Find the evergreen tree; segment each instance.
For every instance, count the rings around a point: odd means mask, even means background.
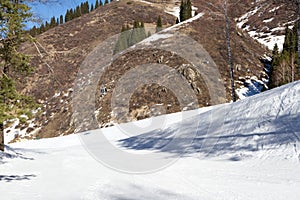
[[[69,14],[70,16],[69,9],[67,9],[65,16],[65,20],[63,21],[68,22],[70,19]]]
[[[121,29],[121,34],[120,34],[114,50],[114,54],[115,54],[143,40],[148,37],[147,36],[143,21],[140,24],[136,19],[133,24],[133,28],[131,30],[128,24],[125,26],[123,25]],[[152,34],[149,31],[148,36]]]
[[[63,15],[60,15],[60,22],[58,23],[63,24],[64,23],[63,19]]]
[[[99,6],[99,1],[97,0],[96,0],[95,7],[96,10]],[[101,0],[100,1],[101,4]]]
[[[139,22],[135,20],[133,26],[133,30],[131,32],[129,39],[129,46],[131,46],[139,42],[140,40],[140,34],[138,28],[139,30]]]
[[[162,21],[161,16],[159,16],[156,23],[156,32],[158,32],[162,30]]]
[[[192,5],[191,0],[181,0],[180,11],[180,22],[182,22],[192,17]]]
[[[49,28],[52,28],[56,26],[56,21],[55,16],[53,16],[50,21]]]
[[[81,10],[82,14],[86,14],[89,13],[89,4],[87,0],[86,2],[82,3],[81,4]]]
[[[73,20],[75,17],[75,10],[74,13],[72,7],[70,10],[70,20]]]
[[[0,9],[0,34],[1,38],[0,43],[0,112],[0,150],[4,151],[4,143],[3,145],[4,138],[3,134],[4,126],[4,121],[5,121],[11,118],[20,117],[18,110],[25,110],[24,106],[27,106],[26,98],[18,94],[14,85],[12,73],[25,72],[29,72],[31,69],[28,56],[23,54],[18,51],[20,44],[28,38],[25,31],[24,32],[25,23],[31,17],[31,13],[29,11],[29,7],[21,1],[17,0],[13,1],[9,0],[1,0]]]
[[[44,23],[42,23],[39,29],[40,29],[40,32],[38,33],[42,33],[46,31],[46,29]]]
[[[91,13],[94,9],[94,5],[92,3],[91,5],[90,11]]]
[[[50,29],[50,25],[46,20],[45,25],[45,31],[49,30]]]
[[[286,53],[290,53],[292,48],[292,31],[288,28],[288,24],[285,29],[285,37],[283,47],[283,53],[288,52]]]
[[[278,66],[279,64],[280,58],[279,49],[277,44],[277,42],[274,46],[272,53],[272,66]]]
[[[99,0],[100,4],[99,2],[100,6],[103,6],[103,4],[102,0]]]
[[[296,28],[290,29],[289,30],[288,25],[285,30],[285,37],[283,47],[283,49],[281,53],[278,51],[278,47],[279,46],[275,45],[272,53],[272,72],[271,76],[270,85],[272,87],[276,87],[296,80],[299,79],[299,75],[297,72],[297,67],[298,63],[297,56],[298,51],[297,46],[297,37]]]
[[[130,29],[128,25],[126,26],[123,25],[119,37],[115,46],[114,53],[115,54],[119,52],[128,48],[129,46]]]
[[[110,2],[107,0],[105,0],[104,4],[108,4]]]
[[[38,30],[36,26],[35,25],[30,29],[29,34],[34,37],[35,36],[38,34]]]
[[[77,6],[74,13],[74,18],[80,17],[82,14],[81,8],[78,6]]]
[[[145,29],[144,22],[141,22],[140,29],[139,27],[139,32],[140,36],[138,37],[140,37],[140,41],[145,40],[143,39],[147,38],[147,34]]]

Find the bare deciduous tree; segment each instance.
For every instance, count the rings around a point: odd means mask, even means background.
[[[231,88],[232,101],[235,102],[236,100],[235,88],[234,77],[234,71],[232,58],[231,47],[230,27],[230,25],[228,13],[227,0],[224,0],[223,6],[225,18],[226,28],[226,36],[227,46],[228,62],[230,69]]]
[[[224,16],[225,22],[226,42],[227,49],[228,63],[230,75],[231,85],[231,93],[232,101],[234,102],[237,100],[235,90],[235,85],[234,70],[232,56],[231,45],[230,26],[230,18],[228,12],[228,7],[231,6],[235,5],[241,1],[239,0],[234,2],[234,4],[230,5],[228,5],[228,1],[226,0],[217,0],[214,4],[209,2],[206,3],[218,10],[218,14],[219,12],[223,18]],[[218,16],[220,16],[219,13]]]
[[[300,74],[300,22],[299,18],[300,10],[300,4],[299,0],[294,0],[296,4],[296,22],[297,30],[297,34],[298,42],[297,40],[298,56],[298,64],[299,76]]]

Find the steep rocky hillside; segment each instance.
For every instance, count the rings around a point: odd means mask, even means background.
[[[253,1],[248,8],[246,13],[237,17],[236,19],[238,27],[249,33],[252,37],[261,43],[265,45],[272,50],[276,42],[281,50],[284,41],[285,27],[287,26],[290,28],[292,28],[296,19],[296,6],[295,1],[287,0],[261,0],[259,1]]]
[[[94,115],[100,127],[111,125],[118,122],[124,122],[141,119],[151,116],[211,105],[231,101],[230,90],[229,68],[227,62],[227,55],[225,25],[225,20],[221,4],[216,0],[205,1],[200,0],[193,2],[194,9],[199,14],[190,22],[179,24],[157,35],[153,35],[149,40],[138,45],[139,49],[130,51],[123,54],[114,61],[96,85],[94,108]],[[34,122],[34,128],[39,128],[37,132],[29,136],[34,138],[51,137],[69,134],[90,127],[87,125],[79,128],[74,123],[81,123],[73,119],[77,112],[73,117],[72,99],[74,91],[74,82],[78,76],[78,72],[83,61],[102,41],[120,32],[121,26],[125,24],[132,24],[134,20],[143,21],[147,30],[152,30],[159,14],[162,18],[164,27],[169,27],[175,24],[178,7],[178,1],[158,1],[152,0],[146,1],[125,1],[115,1],[79,18],[49,30],[36,38],[35,44],[31,43],[23,46],[24,51],[32,56],[32,64],[37,67],[35,73],[28,79],[24,79],[20,85],[20,89],[25,93],[33,95],[41,105],[41,114]],[[191,102],[189,106],[182,107],[172,90],[159,84],[152,84],[142,85],[136,89],[130,98],[128,111],[126,115],[120,116],[111,107],[111,100],[118,82],[121,77],[138,65],[148,64],[153,63],[170,66],[170,71],[174,70],[188,81],[189,87],[196,94],[197,103]],[[255,1],[245,0],[237,3],[233,1],[229,2],[230,25],[234,67],[237,87],[247,86],[247,81],[256,81],[268,79],[262,62],[263,56],[269,52],[265,47],[250,37],[247,32],[237,27],[236,21],[255,6]],[[198,57],[207,59],[195,64],[203,66],[203,69],[216,69],[221,76],[214,80],[216,85],[221,84],[224,89],[224,94],[216,101],[212,99],[211,85],[207,84],[206,78],[194,65],[190,59],[184,59],[181,55],[162,49],[151,49],[145,47],[159,45],[166,46],[181,43],[171,37],[164,41],[165,37],[176,33],[184,34],[199,44],[202,52],[192,54]],[[90,113],[81,113],[82,120],[86,123],[91,123],[87,120]],[[90,102],[86,102],[84,97],[77,100],[83,107]],[[80,79],[83,83],[91,81],[87,77]],[[99,91],[103,87],[107,90],[104,94]],[[189,49],[182,49],[188,52],[193,52],[194,48]],[[256,21],[264,20],[257,16]],[[165,75],[162,80],[168,79]]]

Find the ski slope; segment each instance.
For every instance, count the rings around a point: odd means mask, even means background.
[[[300,122],[300,82],[296,82],[245,99],[235,103],[222,105],[181,113],[172,114],[99,130],[90,131],[82,134],[17,143],[6,146],[6,154],[1,153],[0,168],[0,191],[2,200],[19,199],[61,199],[138,200],[142,199],[157,200],[171,199],[184,200],[254,199],[269,200],[300,200]],[[120,163],[114,167],[109,167],[107,163],[124,159],[113,155],[109,148],[102,148],[107,142],[122,151],[129,153],[146,157],[150,154],[161,155],[163,159],[177,158],[172,163],[154,171],[142,173],[120,172],[128,163]],[[90,143],[85,137],[94,139],[107,138],[103,141],[97,140],[97,145],[101,144],[101,153],[106,163],[100,161],[91,153],[95,143]],[[155,121],[165,120],[164,126],[159,129],[148,125]],[[140,132],[125,128],[132,125],[142,127]],[[138,159],[133,165],[144,165]],[[174,145],[168,145],[174,140]]]

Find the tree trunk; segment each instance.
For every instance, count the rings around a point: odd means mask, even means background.
[[[0,151],[4,151],[4,126],[2,122],[0,122]]]
[[[224,12],[226,24],[226,35],[227,45],[228,61],[230,69],[231,86],[232,92],[231,90],[232,96],[232,101],[235,102],[236,100],[235,88],[234,77],[234,72],[232,59],[231,46],[230,29],[229,19],[227,9],[227,1],[225,0],[224,5]]]
[[[300,74],[300,26],[299,13],[300,15],[299,8],[300,10],[299,5],[299,0],[296,0],[296,19],[297,33],[297,37],[298,41],[297,41],[298,57],[298,62],[299,76]]]

